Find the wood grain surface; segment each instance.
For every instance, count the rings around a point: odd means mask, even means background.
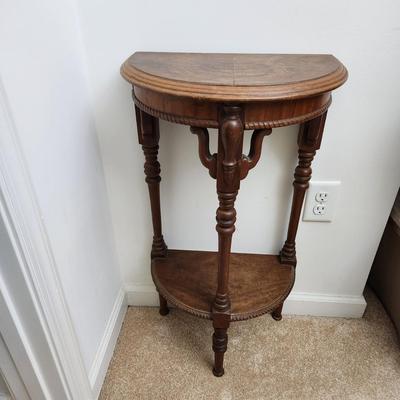
[[[285,299],[292,287],[294,280],[294,268],[290,265],[281,264],[278,257],[274,255],[246,254],[232,253],[230,259],[230,266],[229,289],[231,305],[231,321],[242,320],[258,316],[272,311]],[[192,314],[205,318],[211,319],[211,309],[217,288],[217,261],[218,253],[214,252],[182,250],[168,250],[168,257],[162,258],[156,258],[152,260],[152,273],[155,284],[162,295],[172,304]]]
[[[334,56],[326,54],[243,54],[169,53],[137,52],[127,59],[120,69],[124,78],[134,85],[153,90],[157,92],[212,101],[243,101],[266,100],[285,100],[305,97],[328,92],[343,84],[347,77],[347,70]]]
[[[214,331],[212,342],[214,354],[213,375],[220,377],[224,374],[224,357],[228,342],[227,332],[231,322],[255,317],[270,312],[275,320],[281,320],[283,303],[293,286],[296,266],[296,237],[304,198],[312,172],[311,163],[321,145],[327,110],[331,103],[331,91],[344,83],[347,78],[347,69],[331,55],[149,53],[139,52],[130,57],[121,67],[121,73],[132,85],[132,93],[135,104],[139,138],[145,157],[144,169],[149,190],[153,226],[152,263],[152,276],[160,296],[160,315],[168,315],[168,302],[194,315],[212,320]],[[160,165],[158,161],[159,119],[189,125],[199,139],[198,152],[201,163],[215,180],[219,204],[216,212],[218,243],[218,252],[179,250],[167,250],[162,233],[160,198]],[[235,231],[236,214],[235,205],[241,182],[256,165],[261,155],[263,138],[272,133],[272,128],[300,123],[298,138],[298,163],[294,174],[292,206],[286,240],[279,255],[241,254],[231,253],[232,238]],[[207,128],[218,128],[218,152],[212,155],[209,148],[209,136]],[[254,130],[249,153],[243,155],[243,139],[246,128]],[[190,225],[188,234],[197,227]]]

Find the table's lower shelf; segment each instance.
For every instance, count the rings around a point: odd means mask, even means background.
[[[230,260],[230,268],[229,287],[231,303],[231,321],[243,320],[273,311],[288,295],[293,285],[295,275],[293,266],[280,263],[277,255],[241,254],[232,252]],[[217,253],[204,251],[168,250],[168,256],[164,258],[155,258],[152,262],[152,274],[155,285],[162,296],[169,302],[177,307],[197,316],[211,319],[211,306],[215,296],[217,284]]]

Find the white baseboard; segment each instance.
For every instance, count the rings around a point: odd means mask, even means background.
[[[159,301],[158,294],[154,285],[152,284],[126,284],[125,288],[127,296],[127,301],[129,306],[159,306]]]
[[[127,307],[127,303],[126,299],[125,290],[121,287],[116,299],[108,321],[101,341],[94,360],[89,373],[89,379],[93,394],[93,398],[97,399],[99,395],[110,361],[112,357],[118,336],[123,322]]]
[[[334,317],[357,318],[361,318],[363,315],[367,304],[363,296],[339,295],[331,295],[312,293],[292,292],[284,304],[283,313],[291,315],[302,315],[317,316]]]
[[[296,292],[292,292],[284,304],[283,313],[291,315],[303,315],[333,317],[360,318],[363,316],[366,306],[366,302],[363,296],[337,295],[331,295]],[[137,306],[159,306],[158,294],[153,284],[129,284],[125,286],[127,295],[128,305]]]

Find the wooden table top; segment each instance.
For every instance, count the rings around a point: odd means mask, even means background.
[[[322,54],[230,54],[137,52],[127,59],[121,68],[121,73],[126,80],[136,86],[171,95],[211,101],[261,101],[298,99],[329,92],[343,84],[347,78],[347,71],[343,64],[332,55]]]

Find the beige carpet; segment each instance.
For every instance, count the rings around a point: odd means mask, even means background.
[[[115,352],[100,396],[101,400],[147,399],[152,400],[190,400],[194,399],[237,400],[291,399],[302,400],[373,400],[400,399],[400,353],[396,333],[381,305],[372,294],[367,293],[368,308],[364,319],[345,319],[285,316],[282,321],[276,322],[268,315],[247,321],[234,323],[230,326],[228,349],[226,354],[225,375],[221,378],[214,377],[211,372],[212,355],[211,344],[212,329],[210,321],[198,319],[178,310],[172,310],[168,316],[162,318],[155,308],[129,307]]]

